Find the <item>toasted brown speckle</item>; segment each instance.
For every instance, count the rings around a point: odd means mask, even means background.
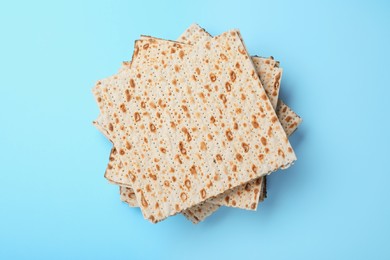
[[[206,197],[206,193],[205,189],[202,189],[200,192],[202,199],[205,199]]]
[[[216,81],[216,77],[215,74],[211,73],[210,74],[210,78],[212,82],[215,82]]]
[[[134,113],[134,118],[135,122],[141,121],[140,120],[140,114],[137,112]]]
[[[261,137],[261,142],[265,147],[267,144],[267,139],[265,137]]]
[[[228,141],[232,141],[233,139],[233,135],[230,129],[228,129],[225,133],[226,136]]]
[[[234,71],[230,71],[229,75],[232,82],[235,82],[236,78],[236,75]]]
[[[183,192],[180,194],[180,198],[181,198],[183,202],[187,200],[187,194]]]
[[[249,150],[249,145],[246,143],[242,143],[242,147],[243,147],[245,153],[247,153]]]
[[[129,84],[130,82],[130,87],[133,88],[135,88],[135,83],[133,79],[130,79]]]

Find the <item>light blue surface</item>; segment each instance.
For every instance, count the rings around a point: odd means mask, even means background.
[[[0,259],[307,259],[390,259],[390,222],[389,117],[390,5],[388,1],[322,1],[242,1],[198,2],[139,1],[135,3],[121,1],[61,1],[8,1],[0,3],[0,123]],[[231,28],[240,28],[250,53],[266,56],[272,55],[281,61],[284,70],[281,95],[305,121],[291,140],[299,159],[294,166],[285,172],[274,174],[269,178],[268,198],[255,213],[224,207],[202,224],[194,225],[181,216],[176,216],[156,225],[144,220],[140,212],[120,202],[117,189],[102,178],[111,145],[90,123],[99,114],[90,89],[97,80],[116,73],[121,61],[131,57],[134,40],[142,33],[175,40],[194,21],[215,35]]]

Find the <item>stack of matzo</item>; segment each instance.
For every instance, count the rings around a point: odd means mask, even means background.
[[[101,113],[93,123],[113,144],[105,176],[111,183],[119,185],[121,200],[133,207],[140,207],[145,218],[155,223],[175,214],[182,213],[195,224],[201,221],[218,209],[222,205],[255,211],[266,194],[266,176],[274,171],[287,168],[297,159],[287,137],[299,126],[301,119],[288,106],[278,99],[282,70],[273,58],[250,57],[238,30],[232,30],[215,37],[210,36],[206,31],[197,25],[191,25],[176,42],[142,35],[135,43],[132,60],[124,63],[117,74],[99,81],[93,89]]]

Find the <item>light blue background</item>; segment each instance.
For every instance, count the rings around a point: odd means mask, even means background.
[[[317,259],[390,259],[390,221],[389,119],[390,3],[385,1],[222,1],[218,2],[184,1],[75,1],[3,1],[0,5],[0,123],[0,259]],[[291,169],[271,175],[269,179],[268,199],[254,212],[223,208],[203,223],[195,226],[181,216],[176,216],[156,225],[144,220],[140,212],[120,202],[117,189],[103,178],[111,144],[90,124],[99,112],[90,90],[95,82],[116,72],[121,62],[131,57],[134,40],[142,33],[175,40],[194,21],[215,35],[232,28],[240,28],[250,53],[266,56],[273,55],[280,61],[284,70],[281,94],[288,104],[303,117],[304,122],[291,140],[299,159]]]

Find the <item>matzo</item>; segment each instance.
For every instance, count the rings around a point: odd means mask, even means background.
[[[287,139],[282,131],[273,109],[263,90],[246,52],[236,32],[230,32],[204,43],[204,47],[192,48],[181,44],[159,40],[138,41],[134,59],[143,54],[143,64],[133,65],[132,71],[108,83],[119,86],[124,82],[130,84],[129,88],[134,90],[134,98],[139,97],[139,102],[124,103],[126,97],[112,97],[119,109],[117,117],[110,115],[113,120],[119,119],[121,124],[113,124],[114,130],[119,135],[112,138],[117,149],[122,149],[123,154],[129,163],[123,167],[130,168],[129,174],[137,174],[133,184],[139,196],[144,215],[153,221],[157,221],[202,201],[227,189],[249,181],[251,178],[267,174],[285,164],[290,164],[295,158]],[[135,86],[145,84],[142,73],[140,79],[133,77],[145,66],[161,66],[164,59],[160,53],[151,53],[157,47],[164,49],[170,61],[181,65],[184,71],[180,77],[171,77],[177,73],[176,68],[166,66],[148,75],[149,88],[154,87],[152,97],[144,89],[140,90]],[[142,111],[142,95],[157,103],[159,109],[172,108],[177,114],[169,113],[169,117],[161,119],[162,124],[154,123],[159,121],[156,115],[146,112],[134,112],[133,119],[143,125],[143,129],[127,125],[122,116],[128,111]],[[172,183],[172,191],[162,188],[165,182],[164,177],[157,181],[156,164],[164,174],[169,172],[171,165],[174,171],[184,171],[175,178],[180,184]],[[199,94],[200,99],[193,103],[217,104],[211,111],[204,109],[215,118],[207,118],[197,110],[203,106],[191,105],[191,99],[181,102],[188,91]],[[134,156],[130,157],[123,138],[130,135],[120,134],[132,130],[132,140],[125,140],[137,147],[132,152]],[[216,173],[218,181],[208,187],[205,173],[210,172],[207,168],[212,168]],[[202,158],[201,146],[210,136],[214,139],[208,141],[207,153],[214,153],[210,158],[216,162]],[[169,160],[177,159],[163,165],[162,160],[167,160],[161,154],[161,145],[166,145],[169,149]],[[246,174],[235,174],[233,170],[229,175],[227,168],[232,164],[240,164],[239,171]],[[267,140],[266,131],[271,124],[275,124],[276,134]],[[181,187],[187,179],[196,183],[195,187],[188,191]],[[215,89],[199,91],[196,87],[200,82],[209,84]],[[173,101],[163,102],[162,95],[172,93],[176,95]],[[254,146],[246,155],[242,145],[244,141]],[[208,58],[211,63],[198,69],[206,70],[198,74],[196,64],[205,63]],[[261,107],[269,113],[253,112],[252,107]],[[200,147],[187,146],[188,136]],[[260,158],[257,152],[261,153],[261,159],[268,162],[257,165],[253,163]],[[244,71],[235,71],[234,67],[239,61]],[[191,133],[199,124],[203,133]],[[224,62],[221,53],[236,63]],[[171,137],[166,141],[158,137],[164,133]],[[157,189],[147,194],[147,184]],[[254,99],[254,93],[265,99],[261,102]],[[239,124],[249,130],[235,129],[235,123]],[[158,161],[142,159],[142,155],[146,157],[156,157]],[[225,82],[233,85],[232,89],[222,87]],[[170,119],[174,119],[175,129],[170,129]],[[201,157],[202,161],[195,166],[194,158]],[[249,86],[244,89],[238,86],[244,82]],[[236,50],[229,52],[226,43]],[[217,69],[211,65],[216,63],[223,68]],[[236,98],[241,99],[238,105],[233,102]],[[215,121],[206,127],[205,121]],[[181,133],[181,138],[173,138],[171,130],[176,137]],[[152,207],[156,199],[159,206]],[[103,87],[103,95],[109,95]],[[223,145],[227,146],[232,149],[223,149]],[[222,126],[224,132],[217,131]],[[142,147],[141,142],[149,142]],[[233,114],[237,118],[232,122]],[[142,132],[145,138],[139,138]],[[193,119],[186,121],[186,116]],[[149,172],[149,176],[141,174]],[[256,135],[252,132],[261,132]],[[139,163],[145,160],[146,164]],[[145,151],[139,150],[145,147]],[[219,125],[214,124],[217,120]],[[151,132],[147,132],[148,127]]]

